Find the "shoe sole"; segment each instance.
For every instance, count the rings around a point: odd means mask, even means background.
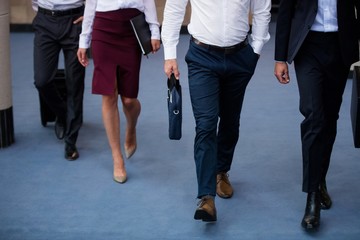
[[[124,184],[127,180],[127,177],[123,178],[125,179],[118,178],[114,176],[113,179],[116,183]]]
[[[217,220],[216,216],[213,216],[209,214],[209,213],[204,210],[196,210],[194,217],[195,220],[201,220],[205,222],[213,222]]]
[[[66,152],[65,157],[65,159],[69,161],[73,161],[79,158],[79,156],[78,152],[74,152],[70,155],[69,156]]]
[[[327,210],[331,208],[331,204],[329,205],[323,204],[325,203],[320,203],[320,206],[322,210]]]
[[[227,199],[232,197],[233,195],[234,194],[228,195],[221,195],[217,193],[217,194],[220,198]]]
[[[319,226],[320,226],[320,223],[313,225],[315,224],[307,224],[306,222],[302,221],[301,226],[307,231],[314,231],[318,230]]]

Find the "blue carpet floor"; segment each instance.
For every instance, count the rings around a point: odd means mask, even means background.
[[[322,221],[320,231],[311,234],[304,232],[300,226],[305,206],[306,194],[301,192],[302,169],[299,122],[303,119],[298,111],[298,95],[294,72],[291,67],[292,82],[286,86],[280,85],[273,75],[274,24],[271,28],[272,38],[263,51],[255,74],[248,87],[243,108],[240,130],[241,134],[229,175],[235,191],[233,198],[227,200],[216,198],[218,221],[212,224],[195,221],[193,216],[197,201],[196,197],[197,187],[193,157],[194,122],[189,99],[186,64],[183,59],[188,45],[189,35],[181,35],[178,52],[183,90],[183,135],[180,141],[168,140],[168,130],[166,96],[167,87],[163,70],[163,51],[142,60],[140,98],[142,111],[138,124],[138,151],[126,164],[129,178],[127,184],[119,185],[112,180],[112,160],[101,117],[101,97],[91,93],[92,62],[87,69],[84,103],[84,122],[78,141],[80,158],[72,163],[63,158],[63,142],[55,138],[53,124],[43,127],[40,122],[38,94],[33,84],[32,56],[33,33],[11,33],[11,53],[15,136],[16,142],[8,148],[0,149],[0,240],[51,240],[180,239],[284,239],[360,239],[360,173],[359,151],[353,145],[350,115],[351,79],[347,84],[338,124],[338,133],[328,177],[328,188],[333,200],[333,209],[321,212]],[[125,126],[123,113],[121,132],[123,139]]]

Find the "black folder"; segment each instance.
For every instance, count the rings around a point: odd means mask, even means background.
[[[144,13],[142,13],[137,16],[129,20],[131,24],[139,44],[143,55],[147,55],[148,54],[152,51],[151,38],[151,34],[149,26],[150,25],[146,22]]]
[[[353,132],[353,136],[354,144],[355,148],[360,148],[360,66],[354,66],[353,75],[352,93],[351,100],[351,112],[350,110],[351,116],[352,128]]]

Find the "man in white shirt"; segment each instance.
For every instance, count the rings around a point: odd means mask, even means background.
[[[81,24],[84,8],[85,0],[32,0],[33,8],[37,13],[33,21],[33,26],[35,34],[34,43],[34,71],[35,85],[44,101],[56,116],[55,129],[56,136],[60,139],[64,138],[65,144],[65,157],[68,161],[78,159],[79,155],[76,144],[79,131],[82,124],[83,114],[83,96],[84,88],[85,68],[78,62],[77,55],[79,40],[79,36],[81,32]],[[65,67],[66,100],[59,92],[54,83],[55,77],[58,67],[58,63],[60,51],[64,53]]]
[[[239,135],[240,115],[246,87],[253,74],[263,46],[269,39],[268,27],[271,16],[271,0],[243,1],[234,0],[226,1],[204,0],[190,0],[191,6],[191,18],[187,29],[191,35],[189,49],[185,57],[188,67],[189,87],[192,106],[196,124],[196,132],[194,148],[194,154],[198,185],[198,192],[197,196],[200,200],[194,216],[195,219],[206,221],[216,221],[217,217],[214,198],[216,194],[223,198],[230,198],[233,194],[233,190],[228,178],[228,174]],[[180,75],[177,62],[176,48],[179,38],[179,32],[188,0],[167,0],[164,12],[164,19],[162,27],[162,37],[165,58],[164,71],[169,78],[172,73],[178,80]],[[249,34],[250,27],[249,18],[249,11],[252,15],[252,33]]]

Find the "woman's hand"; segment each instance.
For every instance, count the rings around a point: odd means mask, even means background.
[[[82,66],[83,65],[85,68],[89,63],[89,62],[88,58],[86,54],[86,49],[84,48],[79,48],[77,54],[78,59]]]
[[[151,39],[152,50],[152,54],[153,53],[157,52],[160,48],[160,40],[156,39]]]

